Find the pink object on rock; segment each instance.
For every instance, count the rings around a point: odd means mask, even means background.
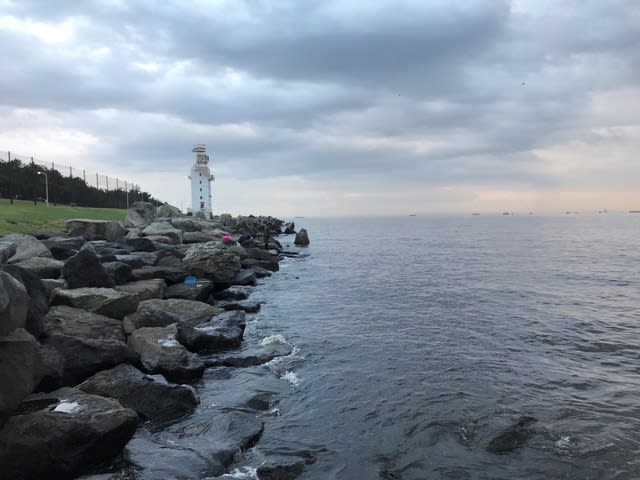
[[[223,242],[224,241],[233,241],[233,239],[231,235],[229,235],[227,234],[222,237]]]

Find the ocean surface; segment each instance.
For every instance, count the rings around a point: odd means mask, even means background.
[[[307,228],[312,243],[299,258],[285,259],[278,274],[261,282],[252,297],[265,301],[262,310],[249,321],[246,334],[247,343],[282,342],[293,346],[293,354],[258,367],[234,370],[228,378],[206,377],[200,392],[202,403],[225,404],[250,392],[273,392],[274,408],[264,415],[265,429],[260,441],[234,464],[232,478],[253,478],[256,466],[271,458],[316,457],[300,478],[311,479],[640,479],[640,215],[605,214],[548,216],[431,216],[355,219],[296,219],[296,226]],[[524,414],[537,419],[524,446],[510,453],[499,455],[486,451],[490,441]],[[280,240],[294,249],[292,236]]]

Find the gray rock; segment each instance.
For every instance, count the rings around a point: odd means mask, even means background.
[[[42,358],[42,378],[35,391],[44,392],[49,392],[62,387],[64,383],[64,368],[65,362],[64,358],[54,346],[44,344],[40,344],[40,354]]]
[[[63,279],[42,279],[42,282],[46,290],[48,296],[51,297],[55,289],[59,288],[64,289],[68,288],[67,282]]]
[[[179,318],[179,322],[194,326],[211,320],[213,316],[223,312],[224,310],[199,301],[184,299],[173,299],[151,299],[140,302],[139,311],[144,309],[160,311],[172,314]]]
[[[130,265],[134,269],[140,268],[146,266],[154,266],[157,261],[157,256],[155,253],[147,252],[140,252],[134,251],[129,254],[121,255],[115,255],[115,260]]]
[[[272,271],[266,269],[259,266],[253,266],[246,270],[248,270],[253,271],[256,277],[259,278],[269,277],[272,276]]]
[[[103,268],[112,280],[115,285],[122,285],[128,282],[131,276],[132,268],[131,266],[125,263],[116,261],[114,262],[108,262],[102,263]]]
[[[141,372],[133,366],[127,365],[120,365],[109,370],[98,372],[76,388],[88,393],[116,399],[125,407],[136,411],[142,419],[158,422],[163,422],[179,418],[192,412],[198,404],[198,400],[192,388],[182,385],[168,384],[163,378],[157,379]]]
[[[125,340],[122,322],[106,316],[67,306],[53,306],[44,318],[44,334],[46,338],[55,335],[64,335],[99,340],[116,340],[124,343]]]
[[[198,480],[222,475],[240,453],[245,451],[257,442],[263,430],[263,423],[252,414],[241,412],[213,412],[206,420],[180,422],[171,426],[161,433],[149,434],[141,431],[127,446],[127,455],[134,464],[144,465],[140,474],[141,478],[156,479]]]
[[[246,269],[240,271],[234,278],[231,283],[233,285],[245,286],[248,285],[255,285],[257,277],[255,272],[251,269]]]
[[[62,270],[62,274],[68,285],[71,289],[86,287],[101,287],[106,288],[113,287],[114,283],[95,253],[91,248],[83,248],[78,253],[67,260]]]
[[[215,237],[212,236],[200,231],[195,231],[191,232],[183,232],[183,243],[187,244],[198,243],[206,242],[214,240]]]
[[[2,242],[8,243],[12,243],[16,245],[16,252],[13,256],[9,258],[8,263],[17,263],[35,257],[52,257],[51,253],[47,247],[33,236],[21,234],[9,234],[2,237]]]
[[[66,222],[67,231],[70,236],[80,236],[88,240],[99,239],[104,239],[108,241],[116,241],[124,237],[127,232],[122,222],[103,220],[77,219],[73,219]]]
[[[213,317],[210,322],[204,323],[194,327],[184,324],[179,324],[177,330],[177,337],[178,341],[191,351],[202,354],[210,354],[220,352],[232,348],[238,348],[241,344],[246,323],[244,312],[238,311],[224,312]]]
[[[214,367],[231,367],[242,368],[264,364],[278,357],[289,355],[292,350],[291,345],[276,342],[263,345],[251,345],[243,346],[242,351],[222,353],[205,359],[205,364],[207,368]]]
[[[145,327],[165,327],[172,324],[180,322],[180,318],[174,314],[155,309],[142,307],[142,308],[135,312],[126,316],[123,320],[123,325],[126,336],[130,336],[137,329]]]
[[[168,222],[154,222],[144,228],[142,233],[147,237],[154,236],[158,236],[169,237],[172,241],[172,243],[177,244],[182,243],[182,231],[174,227]]]
[[[26,396],[33,392],[43,376],[42,359],[39,345],[35,338],[21,328],[12,331],[9,335],[0,337],[0,395],[0,419],[10,414]]]
[[[130,228],[142,228],[147,226],[155,220],[156,212],[156,208],[152,203],[146,202],[136,202],[127,210],[127,214],[124,223],[125,227]]]
[[[50,298],[42,281],[37,275],[16,265],[1,265],[0,269],[10,275],[17,280],[24,286],[29,297],[26,324],[27,331],[38,339],[42,332],[42,321],[49,308],[50,302]]]
[[[42,279],[56,279],[60,277],[64,262],[46,257],[33,257],[16,263],[16,265],[32,272]]]
[[[253,396],[247,400],[246,405],[248,408],[259,411],[266,411],[270,409],[272,402],[272,393],[266,392],[262,392]]]
[[[182,212],[176,207],[165,203],[157,208],[156,213],[156,217],[171,218],[177,218],[183,216]]]
[[[266,262],[273,262],[277,263],[278,258],[267,251],[261,248],[257,248],[253,247],[254,248],[246,248],[246,258],[265,261]]]
[[[29,309],[29,298],[25,286],[8,273],[0,270],[0,336],[3,336],[18,328],[26,328],[27,324],[27,316]]]
[[[268,270],[272,272],[277,272],[279,269],[279,265],[277,260],[262,260],[251,258],[244,258],[241,262],[242,268],[248,269],[250,268],[259,267]]]
[[[175,284],[170,286],[165,290],[163,298],[167,299],[172,298],[193,300],[206,302],[214,288],[214,284],[210,280],[204,279],[198,279],[194,285],[186,285],[184,282]]]
[[[508,427],[500,434],[491,440],[491,441],[487,447],[487,450],[492,453],[499,454],[508,453],[523,446],[531,435],[532,433],[530,426],[538,420],[529,416],[522,416],[515,423]]]
[[[54,237],[41,241],[50,251],[54,259],[59,260],[65,260],[78,252],[87,241],[87,240],[81,237]]]
[[[227,300],[243,300],[249,297],[249,296],[253,290],[251,287],[233,286],[226,289],[218,291],[213,294],[213,299],[222,301]]]
[[[160,266],[165,267],[182,268],[182,260],[181,262],[182,255],[178,256],[175,252],[169,251],[160,251],[156,253],[158,258],[157,265]]]
[[[302,474],[304,470],[305,463],[302,459],[281,458],[277,460],[271,459],[257,468],[257,475],[259,480],[294,480]]]
[[[53,304],[58,305],[67,305],[114,318],[121,319],[126,315],[137,310],[139,300],[137,295],[108,288],[78,288],[80,289],[58,290],[54,292]]]
[[[15,415],[9,418],[0,431],[0,462],[4,478],[15,480],[70,478],[82,470],[110,459],[119,453],[134,434],[138,421],[136,413],[132,410],[123,408],[116,400],[85,394],[71,388],[64,388],[50,393],[35,394],[26,398]]]
[[[0,240],[0,264],[7,263],[10,258],[16,254],[17,248],[16,244],[12,242],[8,242]]]
[[[162,235],[150,235],[146,237],[144,237],[154,242],[155,245],[176,245],[179,243],[177,239],[168,236]]]
[[[294,244],[300,246],[308,246],[310,242],[309,241],[308,233],[307,233],[306,229],[302,228],[298,232],[295,237]]]
[[[187,232],[194,232],[202,230],[204,224],[200,221],[192,218],[183,217],[178,218],[171,218],[170,221],[172,225],[176,228],[181,230],[186,233]]]
[[[153,241],[147,238],[142,237],[140,238],[126,239],[125,244],[131,247],[134,251],[147,252],[152,252],[156,250],[155,243],[154,245]]]
[[[150,279],[148,280],[142,280],[131,282],[121,285],[115,287],[115,290],[136,294],[140,301],[151,299],[159,299],[163,298],[164,292],[167,287],[165,281],[161,279]]]
[[[241,260],[244,250],[242,247],[228,247],[219,242],[208,242],[203,244],[197,244],[189,248],[183,260],[183,267],[199,277],[207,278],[213,281],[214,283],[227,284],[231,283],[242,267]]]
[[[176,323],[165,327],[145,327],[135,330],[129,338],[129,346],[139,355],[143,370],[153,374],[161,374],[169,380],[178,383],[194,381],[202,377],[204,370],[204,365],[198,356],[187,351],[176,339],[177,330]]]
[[[260,302],[256,300],[246,300],[236,301],[230,300],[232,301],[220,301],[216,303],[216,306],[225,310],[239,310],[243,311],[247,313],[256,313],[260,310],[261,306]]]
[[[135,281],[152,279],[153,278],[157,278],[165,280],[167,284],[173,284],[181,282],[189,275],[189,272],[181,268],[157,266],[146,266],[132,271],[132,279]]]

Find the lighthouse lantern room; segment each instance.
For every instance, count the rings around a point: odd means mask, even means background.
[[[194,216],[199,212],[203,212],[206,219],[210,218],[212,213],[212,197],[211,182],[215,179],[211,173],[208,165],[209,161],[209,157],[206,153],[206,145],[202,144],[194,145],[193,151],[196,155],[196,159],[191,169],[191,174],[189,178],[191,181],[191,209]]]

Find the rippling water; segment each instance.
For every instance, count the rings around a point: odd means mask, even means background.
[[[293,355],[270,365],[270,376],[280,377],[278,415],[267,418],[264,435],[244,464],[303,450],[312,452],[318,460],[305,468],[304,479],[477,479],[518,478],[623,479],[640,477],[640,250],[640,216],[610,215],[589,216],[527,216],[413,217],[389,219],[299,219],[311,236],[308,257],[291,260],[256,293],[268,303],[250,324],[249,341],[277,333],[297,348]],[[526,446],[512,453],[496,456],[485,449],[490,440],[523,414],[538,418]]]

